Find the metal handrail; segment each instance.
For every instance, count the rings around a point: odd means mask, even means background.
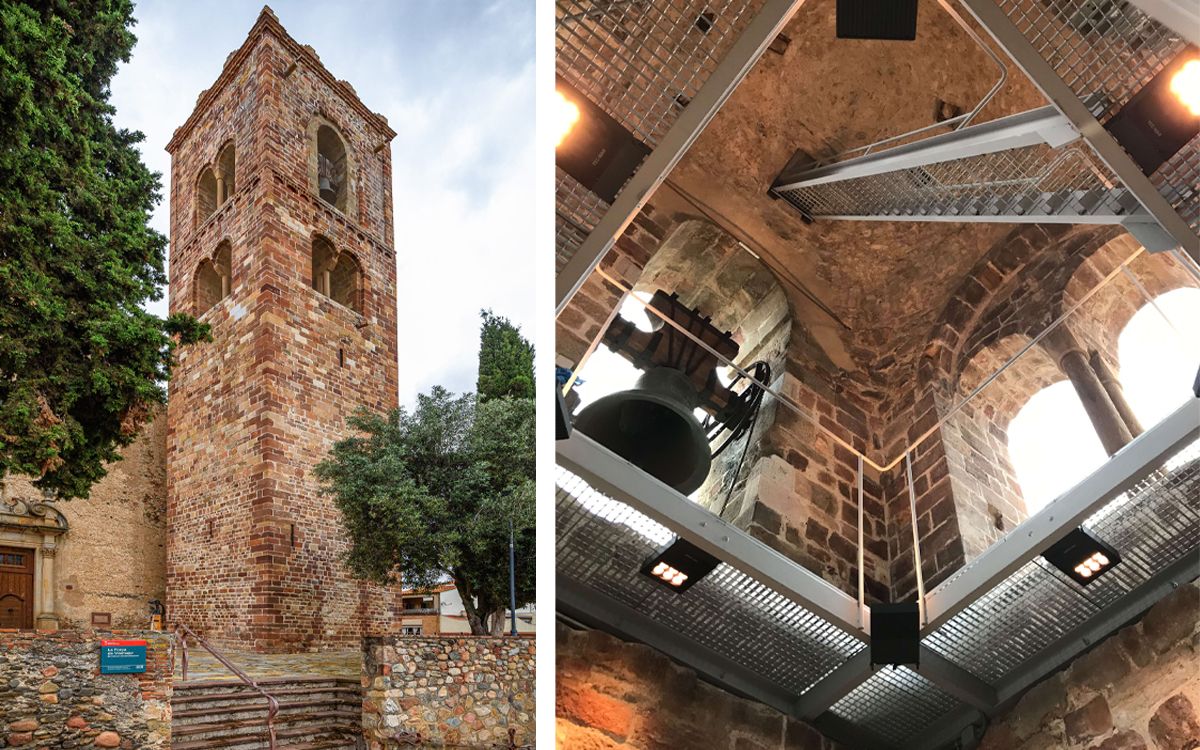
[[[228,669],[245,684],[262,695],[268,701],[268,711],[266,719],[266,726],[268,734],[269,750],[276,750],[276,732],[274,724],[279,708],[279,704],[276,698],[265,691],[250,677],[204,639],[182,623],[175,623],[175,634],[180,645],[182,680],[187,682],[188,664],[188,651],[187,640],[189,636],[207,651],[220,663]]]

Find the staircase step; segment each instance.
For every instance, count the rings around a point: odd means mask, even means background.
[[[177,710],[173,709],[173,720],[177,721],[214,716],[232,718],[237,714],[250,713],[265,715],[268,709],[267,701],[260,696],[256,696],[252,699],[248,697],[241,703]],[[360,700],[328,699],[327,700],[279,701],[279,714],[312,708],[332,708],[336,710],[349,710],[360,706]],[[193,723],[184,721],[184,724]]]
[[[324,748],[354,748],[356,743],[355,739],[361,732],[361,724],[357,722],[351,724],[332,724],[315,729],[311,727],[287,728],[276,728],[277,750],[288,748],[295,750],[302,748],[308,750],[310,746]],[[173,750],[247,750],[267,747],[267,734],[264,726],[258,733],[178,741],[173,740],[171,744]],[[297,741],[289,744],[282,741],[289,739]]]
[[[269,686],[276,686],[282,689],[299,686],[309,686],[317,684],[332,684],[340,686],[360,687],[361,683],[357,678],[333,676],[299,676],[263,678],[254,680],[258,685],[270,691]],[[176,693],[186,693],[216,689],[233,689],[250,690],[249,686],[235,678],[225,678],[217,680],[196,680],[175,682],[174,689]]]
[[[210,707],[233,706],[264,700],[261,694],[255,691],[242,691],[191,695],[180,697],[175,695],[171,702],[174,709],[196,709]],[[267,692],[282,703],[286,700],[317,700],[323,698],[332,701],[358,701],[361,695],[361,689],[344,687],[319,687],[299,689],[268,689]]]
[[[173,737],[222,731],[228,733],[234,730],[245,729],[256,731],[265,731],[265,715],[260,717],[191,724],[173,725]],[[307,722],[341,719],[351,721],[361,718],[355,711],[332,710],[328,711],[291,714],[276,714],[275,725],[277,729],[284,725],[301,724]]]

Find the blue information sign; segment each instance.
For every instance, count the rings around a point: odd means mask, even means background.
[[[142,673],[146,672],[147,644],[146,640],[101,640],[101,655],[100,660],[101,674],[119,674]]]

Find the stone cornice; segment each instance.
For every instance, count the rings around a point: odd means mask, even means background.
[[[295,61],[304,61],[333,90],[337,92],[369,123],[389,142],[396,134],[383,117],[366,107],[349,84],[334,77],[323,65],[311,47],[302,45],[289,35],[269,6],[265,6],[243,44],[228,57],[216,82],[199,96],[191,116],[175,131],[165,150],[172,154],[195,126],[202,113],[228,83],[232,81],[260,38],[267,33],[273,34],[293,56]]]
[[[13,528],[21,530],[34,530],[57,535],[68,531],[68,523],[64,515],[50,504],[29,501],[13,497],[0,499],[0,528]]]

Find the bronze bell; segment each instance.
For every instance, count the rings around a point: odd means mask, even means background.
[[[634,388],[606,395],[584,408],[574,420],[573,427],[657,479],[685,495],[697,490],[708,476],[711,463],[711,450],[706,436],[693,413],[698,404],[695,388],[684,373],[674,368],[659,366],[643,372]]]

